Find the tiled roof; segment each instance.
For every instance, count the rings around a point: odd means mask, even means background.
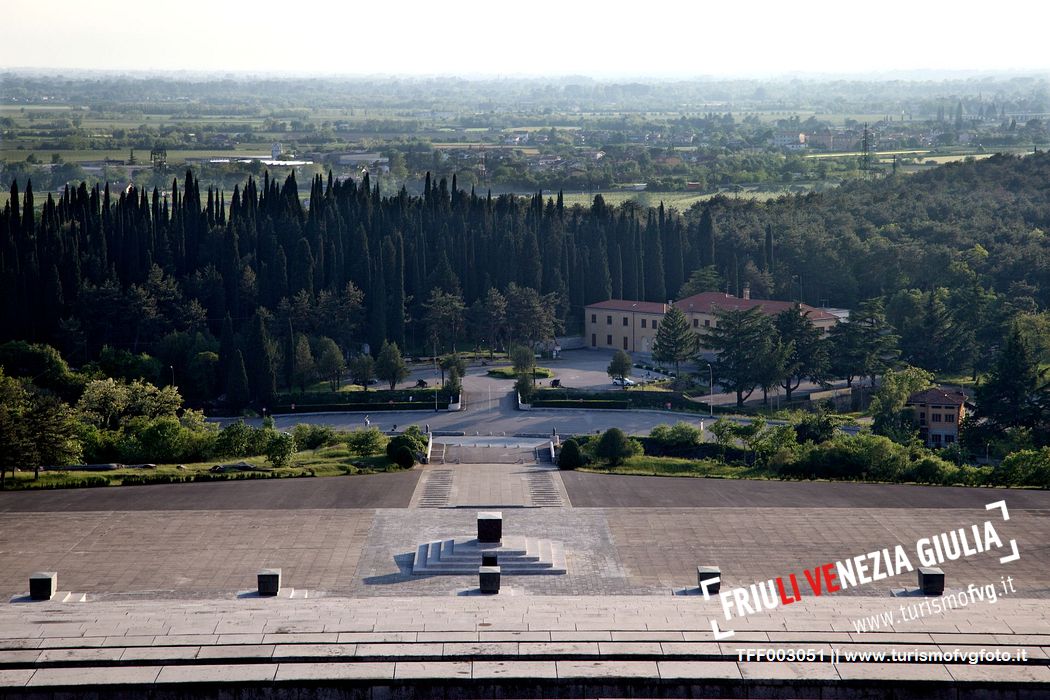
[[[967,401],[967,396],[957,391],[938,388],[933,388],[911,394],[908,399],[908,404],[929,404],[952,405],[964,405]]]
[[[758,306],[764,314],[774,315],[795,307],[796,302],[758,299],[742,299],[726,293],[718,292],[704,292],[673,302],[676,306],[684,312],[710,312],[714,310],[747,310]],[[802,303],[801,308],[811,321],[826,320],[837,320],[837,316]]]
[[[661,314],[665,313],[667,309],[667,305],[663,303],[626,300],[612,299],[600,302],[588,304],[586,308],[593,309],[598,309],[622,311],[634,311],[648,313]]]

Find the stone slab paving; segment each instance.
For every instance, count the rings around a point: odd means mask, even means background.
[[[58,513],[0,513],[0,594],[8,597],[26,592],[29,573],[39,570],[58,570],[61,587],[100,596],[127,595],[157,597],[235,596],[238,591],[255,590],[255,573],[262,567],[283,567],[285,585],[310,590],[339,589],[353,579],[372,522],[373,510],[349,509],[345,510],[149,511],[101,511]]]
[[[120,686],[133,689],[192,682],[220,688],[245,683],[292,687],[297,680],[315,682],[411,680],[451,683],[463,693],[484,692],[474,681],[546,680],[559,683],[602,682],[611,691],[636,693],[638,681],[681,692],[704,685],[713,689],[774,687],[793,695],[825,682],[826,697],[839,689],[897,690],[921,683],[931,697],[979,697],[993,685],[996,697],[1039,697],[1050,691],[1050,608],[1040,600],[1006,599],[978,608],[950,610],[918,621],[900,622],[879,634],[827,636],[825,620],[844,621],[884,610],[894,600],[888,597],[821,597],[754,616],[749,631],[738,631],[739,641],[716,641],[708,622],[721,611],[717,603],[697,597],[647,596],[521,596],[434,598],[332,598],[314,600],[262,599],[190,601],[101,601],[75,604],[27,603],[0,606],[0,691],[12,696],[19,689],[80,686]],[[748,647],[752,648],[775,649],[823,648],[845,651],[907,651],[955,648],[980,638],[986,651],[1027,649],[1036,660],[1027,663],[905,662],[872,661],[754,662],[740,659],[737,650]],[[404,629],[382,642],[337,644],[302,643],[329,634],[383,634],[394,626]],[[275,629],[266,645],[223,640],[222,629],[251,627]],[[25,641],[61,641],[63,656],[25,655]],[[628,631],[646,632],[649,640],[612,643],[600,641]],[[99,638],[124,644],[105,648],[119,653],[116,657],[99,657]],[[134,632],[148,628],[162,631],[149,637],[149,647]],[[555,635],[575,630],[580,640],[558,642]],[[968,630],[977,619],[989,630],[980,636]],[[189,626],[206,631],[189,640],[181,631]],[[688,634],[696,640],[691,645],[676,641]],[[955,694],[968,687],[974,695]]]
[[[420,576],[411,574],[411,565],[419,544],[433,540],[471,538],[476,537],[476,510],[469,508],[444,509],[382,509],[376,511],[374,523],[361,556],[358,574],[348,592],[353,595],[399,596],[404,595],[459,595],[476,591],[478,584],[477,576],[434,575]],[[634,592],[616,553],[603,511],[590,509],[507,508],[504,512],[504,533],[559,541],[564,545],[568,572],[563,575],[529,575],[504,577],[503,585],[531,593],[578,595]]]
[[[462,595],[477,589],[477,576],[414,576],[409,571],[419,544],[433,540],[474,537],[476,509],[468,508],[227,511],[150,511],[42,513],[0,513],[0,594],[9,598],[26,592],[28,575],[35,570],[58,570],[60,587],[98,597],[230,597],[255,588],[255,571],[266,566],[282,567],[286,584],[311,596],[330,594],[363,596]],[[695,565],[712,564],[722,567],[725,585],[747,585],[822,564],[901,544],[911,553],[916,540],[989,518],[985,509],[709,508],[516,508],[504,506],[505,532],[563,542],[566,551],[567,575],[509,576],[503,585],[527,594],[652,594],[695,586]],[[997,525],[1000,537],[1017,539],[1022,557],[1002,566],[994,552],[944,564],[949,589],[1014,577],[1018,596],[1049,598],[1045,572],[1050,570],[1050,510],[1011,510],[1011,521]],[[867,595],[915,585],[914,574],[907,574],[846,592]],[[265,630],[230,630],[224,632],[262,634]]]
[[[1016,538],[1022,558],[1004,565],[998,560],[1010,550],[983,553],[942,564],[948,588],[964,588],[970,584],[998,583],[1002,575],[1013,576],[1019,597],[1050,598],[1050,510],[1010,510],[1011,520],[1003,522],[982,507],[962,509],[733,508],[605,509],[614,548],[634,589],[641,590],[695,586],[697,564],[721,566],[723,586],[742,586],[795,572],[801,581],[804,569],[901,544],[918,567],[914,552],[917,540],[991,519],[1002,541]],[[867,595],[916,586],[916,574],[907,573],[844,592]]]
[[[534,506],[537,499],[529,483],[538,475],[543,475],[555,492],[557,505],[569,505],[569,499],[557,468],[540,464],[445,464],[434,462],[423,469],[410,502],[411,507],[421,507],[427,503],[428,477],[431,473],[451,472],[451,486],[442,505],[454,507],[491,507]]]

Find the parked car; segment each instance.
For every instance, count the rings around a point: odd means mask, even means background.
[[[626,386],[634,386],[635,382],[628,377],[613,377],[613,385],[628,387]]]

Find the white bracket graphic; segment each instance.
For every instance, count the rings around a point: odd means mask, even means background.
[[[986,510],[992,510],[996,508],[1000,508],[1002,513],[1002,517],[1004,521],[1008,521],[1010,518],[1006,504],[1005,500],[1000,500],[995,502],[989,503],[985,506]]]
[[[720,630],[717,620],[712,618],[711,621],[712,632],[716,641],[726,639],[735,635],[735,630]],[[711,596],[709,587],[713,585],[720,584],[720,577],[713,577],[702,581],[700,587],[702,593],[705,601],[711,601]]]
[[[716,641],[726,639],[735,635],[735,630],[726,630],[724,631],[720,630],[716,620],[711,619],[711,625],[713,634]]]
[[[997,508],[1001,510],[1003,520],[1007,522],[1010,518],[1005,500],[998,501],[986,504],[986,510],[992,510]],[[1020,556],[1016,539],[1010,539],[1010,545],[1012,550],[1012,554],[1000,558],[1000,563],[1003,564],[1018,560]]]
[[[720,583],[720,577],[714,577],[707,579],[703,580],[700,588],[706,602],[707,601],[711,600],[711,596],[708,587]]]
[[[1001,557],[999,560],[1001,564],[1008,563],[1019,559],[1020,556],[1016,539],[1011,539],[1010,543],[1012,550],[1012,554],[1007,556]]]

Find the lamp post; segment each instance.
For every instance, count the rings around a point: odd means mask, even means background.
[[[714,387],[713,380],[713,367],[710,361],[708,361],[709,375],[709,417],[713,417],[713,391]]]
[[[175,384],[175,379],[174,366],[169,364],[169,368],[171,372],[171,384],[174,388]]]
[[[434,410],[436,414],[438,411],[438,394],[441,387],[439,385],[434,388]],[[435,338],[434,347],[434,363],[436,373],[439,369],[439,362],[437,352],[437,344]]]

